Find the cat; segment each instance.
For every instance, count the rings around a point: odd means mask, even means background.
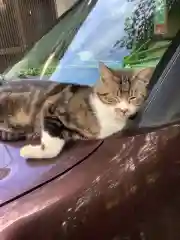
[[[28,104],[33,106],[33,102],[30,96],[30,92],[32,97],[32,98],[36,96],[36,92],[39,92],[38,99],[35,100],[36,104],[40,104],[44,102],[47,96],[49,91],[58,84],[51,81],[37,80],[21,80],[19,81],[4,82],[0,84],[0,104],[2,110],[0,116],[1,120],[0,121],[0,141],[12,141],[27,140],[31,140],[40,138],[40,129],[34,130],[34,122],[33,124],[34,116],[33,119],[30,112],[28,115],[29,119],[29,123],[26,127],[23,123],[23,115],[20,120],[18,113],[20,109],[14,104],[19,104],[18,101],[21,101],[22,97],[30,100]],[[10,109],[12,107],[12,103],[14,109]],[[14,116],[16,120],[12,118]],[[8,106],[8,109],[5,108]],[[11,103],[11,107],[10,106]]]
[[[27,135],[39,134],[41,138],[40,144],[36,145],[26,145],[20,149],[20,155],[25,158],[41,159],[56,157],[62,150],[66,142],[70,140],[82,139],[84,140],[103,139],[121,130],[126,126],[127,120],[137,112],[144,102],[147,96],[147,86],[154,70],[153,68],[147,68],[134,70],[130,69],[126,70],[115,70],[108,68],[104,63],[99,63],[100,78],[93,87],[74,84],[67,84],[51,82],[47,82],[43,85],[42,83],[33,81],[28,83],[27,81],[5,85],[0,88],[0,130],[14,134],[18,136]]]

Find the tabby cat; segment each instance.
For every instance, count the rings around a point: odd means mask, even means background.
[[[10,133],[4,136],[3,140],[10,136],[26,136],[36,134],[41,136],[41,143],[38,145],[27,145],[21,148],[20,155],[25,158],[54,158],[60,153],[66,141],[80,139],[103,139],[123,129],[126,125],[128,119],[135,114],[143,103],[147,95],[147,84],[148,84],[154,69],[148,68],[137,70],[121,70],[117,71],[109,68],[102,63],[99,64],[100,78],[93,87],[87,86],[82,86],[74,84],[62,84],[53,82],[31,81],[20,81],[6,84],[0,88],[0,131]]]

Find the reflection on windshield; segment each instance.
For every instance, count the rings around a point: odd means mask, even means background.
[[[60,17],[58,22],[53,29],[40,39],[21,61],[16,64],[9,70],[5,71],[4,76],[6,80],[15,79],[19,77],[22,78],[36,76],[40,76],[45,66],[49,63],[48,67],[44,73],[44,75],[50,76],[55,69],[58,61],[63,55],[68,45],[69,45],[80,26],[90,11],[97,1],[98,0],[91,0],[93,1],[85,0],[79,0],[70,10]]]
[[[118,68],[122,66],[123,57],[130,54],[129,50],[125,47],[117,47],[116,42],[120,39],[126,34],[124,30],[124,23],[127,17],[132,15],[132,9],[135,7],[136,1],[131,2],[127,2],[127,0],[122,0],[120,5],[119,0],[107,1],[99,0],[94,8],[89,15],[79,31],[70,45],[64,56],[61,60],[55,72],[50,79],[57,81],[59,79],[64,82],[75,82],[77,81],[86,84],[90,84],[95,81],[98,77],[98,73],[97,68],[98,61],[103,61],[109,66]]]
[[[122,0],[121,3],[117,0],[108,1],[98,0],[79,1],[71,11],[66,14],[52,30],[43,37],[25,57],[5,74],[5,78],[9,80],[15,77],[25,78],[34,76],[40,78],[50,78],[51,80],[65,82],[77,82],[83,84],[93,84],[98,78],[98,62],[103,61],[109,66],[115,68],[131,68],[147,66],[156,66],[164,52],[165,52],[172,38],[179,29],[180,15],[179,8],[180,4],[175,0]]]

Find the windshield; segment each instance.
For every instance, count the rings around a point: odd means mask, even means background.
[[[180,5],[176,0],[122,0],[121,2],[118,0],[107,1],[101,0],[88,0],[74,1],[70,0],[73,6],[69,10],[59,17],[58,17],[56,4],[56,20],[53,27],[46,34],[42,34],[42,38],[34,44],[32,48],[27,52],[21,60],[16,62],[12,67],[8,67],[5,71],[2,71],[2,75],[5,80],[12,80],[33,78],[38,79],[48,79],[61,82],[74,82],[84,84],[93,84],[98,78],[98,62],[101,61],[105,63],[110,67],[119,69],[122,68],[135,68],[147,66],[156,66],[169,45],[172,39],[179,29],[180,15],[179,7]],[[39,17],[38,24],[41,24],[42,18]]]

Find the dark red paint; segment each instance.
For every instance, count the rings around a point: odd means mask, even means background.
[[[71,148],[67,149],[59,159],[46,163],[47,161],[29,162],[19,157],[19,149],[11,146],[2,145],[3,151],[8,163],[5,167],[11,169],[8,175],[0,181],[1,190],[0,195],[1,203],[5,203],[0,209],[0,240],[32,240],[81,239],[114,239],[130,239],[134,240],[138,239],[169,240],[180,239],[180,193],[179,189],[180,175],[180,125],[176,124],[150,133],[137,134],[132,137],[115,135],[107,139],[102,143],[98,142],[75,145]]]

